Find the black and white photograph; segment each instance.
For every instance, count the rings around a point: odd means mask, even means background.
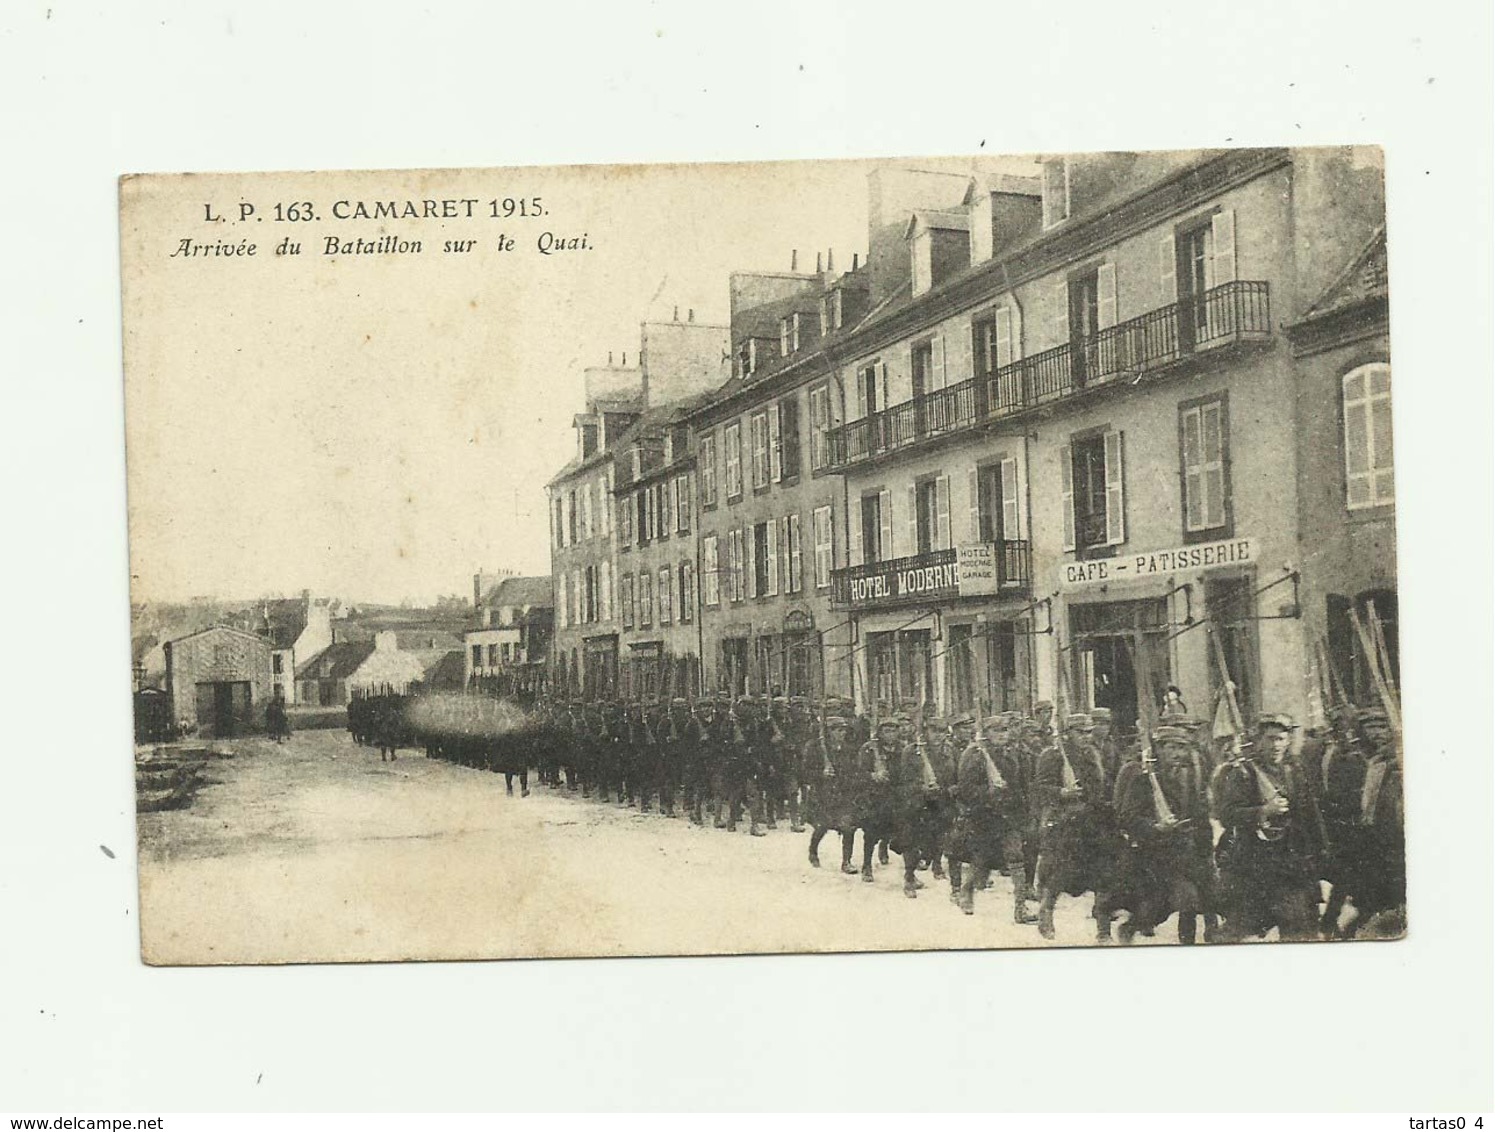
[[[126,392],[143,956],[165,964],[1385,940],[1407,931],[1388,265],[1382,152],[1370,146],[681,166],[123,179]]]

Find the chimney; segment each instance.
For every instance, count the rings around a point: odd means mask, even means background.
[[[832,248],[827,251],[827,259],[826,272],[833,275],[835,270],[834,263],[834,249]]]
[[[482,575],[480,571],[473,576],[473,597],[475,609],[481,606],[481,587]]]
[[[609,351],[608,358],[608,365],[609,367],[613,366],[614,360],[614,355],[612,351]]]
[[[857,271],[859,266],[859,253],[853,253],[852,270],[853,273]]]
[[[622,354],[621,363],[622,367],[627,368],[627,354],[625,350]]]
[[[797,272],[798,266],[797,249],[792,249],[791,256],[791,272]]]
[[[688,322],[694,323],[694,309],[690,308],[688,311]]]
[[[820,274],[824,271],[823,262],[823,254],[817,251],[816,270],[816,274]]]
[[[679,308],[677,304],[674,308],[673,317],[673,321],[678,322],[679,320]]]

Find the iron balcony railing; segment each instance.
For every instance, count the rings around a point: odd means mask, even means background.
[[[826,431],[823,444],[815,446],[819,470],[843,468],[938,437],[1068,398],[1110,382],[1138,377],[1208,351],[1239,342],[1265,340],[1271,336],[1269,284],[1262,281],[1236,281],[1220,285],[1201,295],[1170,304],[1089,336],[1025,358],[991,372],[928,393]]]
[[[866,608],[961,596],[956,548],[949,548],[912,556],[869,562],[832,571],[832,603],[839,608]],[[1008,539],[995,542],[998,594],[1011,596],[1026,593],[1031,589],[1031,543],[1027,540]]]

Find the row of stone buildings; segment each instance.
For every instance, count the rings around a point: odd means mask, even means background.
[[[1111,708],[1125,725],[1173,684],[1198,711],[1212,706],[1227,670],[1245,710],[1308,711],[1319,641],[1326,642],[1349,694],[1368,700],[1370,679],[1350,613],[1375,614],[1395,666],[1397,616],[1383,177],[1378,150],[1244,150],[1051,157],[1024,171],[982,177],[883,167],[869,177],[867,253],[839,272],[828,256],[814,270],[730,275],[730,324],[644,323],[637,363],[587,370],[574,459],[548,484],[555,618],[554,681],[583,695],[837,693],[865,706],[928,703],[939,711],[1025,709],[1040,698]]]

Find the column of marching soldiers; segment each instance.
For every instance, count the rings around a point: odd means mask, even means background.
[[[1000,873],[1014,920],[1052,940],[1057,897],[1091,895],[1096,943],[1147,936],[1176,913],[1179,942],[1226,941],[1262,936],[1275,927],[1282,939],[1343,938],[1365,931],[1394,935],[1404,922],[1405,886],[1400,740],[1385,710],[1345,705],[1329,709],[1327,725],[1295,738],[1294,721],[1277,713],[1260,716],[1250,734],[1227,734],[1173,705],[1130,743],[1117,739],[1107,709],[1057,716],[1051,702],[1038,702],[1032,712],[937,719],[920,710],[868,719],[845,700],[768,697],[683,699],[648,704],[556,698],[537,685],[509,690],[510,700],[471,694],[417,699],[385,693],[356,698],[348,713],[353,736],[392,760],[401,747],[423,748],[428,757],[505,774],[507,790],[529,796],[532,769],[543,786],[602,803],[636,808],[758,837],[781,826],[809,834],[808,863],[819,868],[821,842],[830,830],[840,834],[841,872],[875,884],[874,861],[886,866],[890,850],[901,857],[903,894],[914,899],[926,886],[921,873],[949,885],[949,900],[969,915]],[[853,851],[857,830],[863,834],[859,863]]]

